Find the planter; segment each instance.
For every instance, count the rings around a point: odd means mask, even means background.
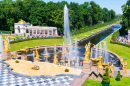
[[[102,86],[109,86],[110,82],[106,83],[107,82],[102,82]]]
[[[117,81],[120,81],[120,78],[116,78]]]

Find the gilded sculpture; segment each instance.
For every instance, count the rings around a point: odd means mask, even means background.
[[[99,60],[98,64],[98,68],[103,69],[102,62],[103,58],[101,54],[100,54],[98,58]]]
[[[10,51],[9,46],[8,37],[6,37],[6,39],[4,41],[4,51]]]

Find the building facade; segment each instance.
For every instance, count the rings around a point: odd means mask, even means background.
[[[21,20],[17,23],[14,23],[15,34],[25,34],[23,33],[27,34],[31,34],[36,35],[40,34],[48,36],[53,36],[57,35],[57,27],[49,27],[37,26],[33,26],[29,24],[31,23],[27,23],[23,20]]]

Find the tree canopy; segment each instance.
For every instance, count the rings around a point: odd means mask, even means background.
[[[130,31],[130,0],[127,0],[126,4],[122,5],[121,7],[123,12],[122,21],[122,26],[123,24],[122,30],[128,32],[129,29]]]
[[[1,1],[0,2],[0,30],[14,30],[13,27],[14,24],[22,19],[26,21],[27,22],[29,22],[34,25],[40,25],[45,26],[43,25],[50,26],[54,26],[58,28],[58,32],[63,32],[63,13],[64,5],[66,4],[69,9],[70,28],[72,30],[78,30],[83,27],[88,26],[90,26],[101,23],[102,22],[108,22],[115,18],[115,11],[111,10],[109,10],[106,8],[102,8],[97,4],[93,1],[89,2],[84,2],[83,4],[79,4],[74,2],[70,2],[70,4],[67,3],[69,2],[63,1],[55,3],[51,1],[47,3],[43,2],[45,1],[37,0],[15,0],[17,1],[9,0],[3,0]],[[129,10],[127,5],[123,6],[122,6],[124,13],[124,17],[129,13],[125,14],[127,12],[129,12]],[[128,17],[124,19],[128,20],[130,18]],[[129,23],[128,26],[130,26]],[[127,8],[128,10],[126,10]]]

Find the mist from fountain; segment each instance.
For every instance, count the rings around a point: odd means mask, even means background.
[[[54,48],[54,54],[56,54],[56,49],[57,51],[56,45],[55,43]]]
[[[35,57],[35,52],[33,50],[33,62]]]
[[[97,56],[98,54],[98,46],[96,44],[95,56],[96,59],[99,57]]]
[[[104,62],[108,62],[108,55],[106,42],[104,40]]]
[[[93,48],[91,48],[91,54],[90,58],[92,58],[93,50]]]
[[[0,36],[0,56],[1,54],[0,58],[2,61],[3,53],[3,40],[1,34]]]
[[[65,4],[64,9],[64,43],[67,44],[71,43],[71,38],[69,26],[69,14],[67,6]]]
[[[47,48],[46,47],[43,53],[43,55],[49,55]]]
[[[100,45],[99,47],[100,51],[99,49],[99,55],[102,54],[102,46],[100,41]]]

